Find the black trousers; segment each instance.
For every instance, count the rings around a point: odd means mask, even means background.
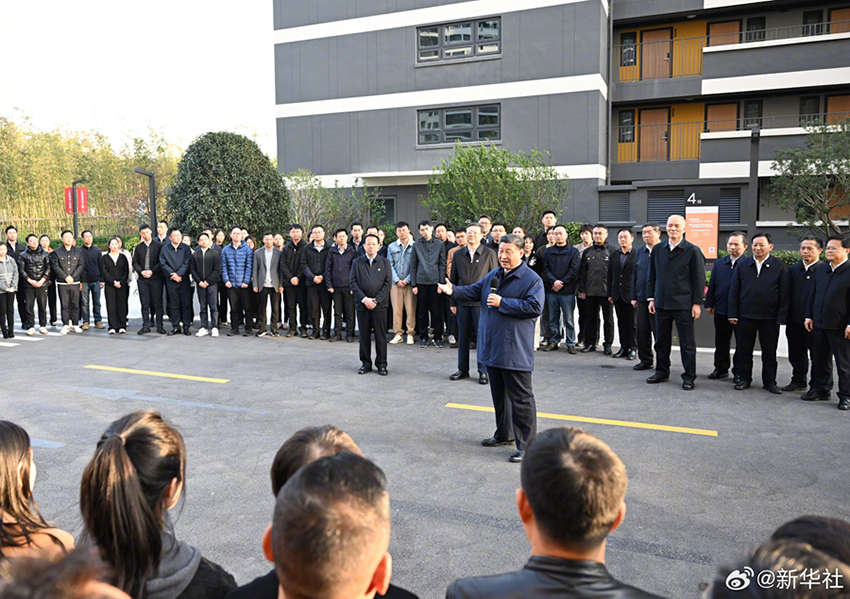
[[[106,284],[104,288],[104,293],[106,302],[108,321],[108,328],[112,330],[118,330],[126,327],[126,322],[128,311],[127,296],[125,287],[118,289],[113,286]]]
[[[636,312],[636,338],[638,357],[641,363],[649,364],[653,364],[654,360],[653,345],[653,339],[656,335],[656,316],[649,313],[649,302],[642,301],[638,301]]]
[[[217,283],[218,290],[218,321],[217,325],[225,322],[229,322],[228,317],[228,305],[229,293],[223,282]]]
[[[329,337],[330,333],[331,309],[331,295],[324,284],[308,286],[307,289],[308,309],[311,315],[314,336],[319,336],[321,331]]]
[[[47,305],[48,287],[44,286],[37,288],[24,281],[24,290],[26,298],[26,321],[23,328],[26,329],[35,327],[35,307],[37,302],[38,306],[39,326],[46,327],[47,323]]]
[[[309,317],[307,307],[307,288],[301,281],[298,285],[285,285],[284,289],[288,313],[288,319],[291,330],[296,330],[299,321],[297,318],[300,312],[300,331],[305,332],[309,321]]]
[[[636,308],[632,306],[631,301],[616,300],[614,306],[617,317],[617,323],[621,349],[625,349],[631,351],[636,349]]]
[[[205,288],[197,285],[197,290],[199,302],[200,318],[201,327],[205,329],[217,328],[219,323],[218,314],[218,306],[217,302],[219,295],[218,290],[219,284],[211,284]]]
[[[806,386],[809,373],[810,355],[813,361],[813,333],[808,332],[803,324],[797,323],[788,323],[786,327],[786,336],[788,343],[789,361],[792,367],[792,376],[791,383],[801,387]],[[832,386],[831,367],[829,385]]]
[[[735,354],[735,360],[738,371],[738,377],[744,381],[752,381],[753,375],[753,354],[757,334],[760,343],[762,355],[762,380],[764,386],[776,383],[777,365],[776,353],[779,339],[780,325],[774,320],[739,318],[736,333],[737,348]]]
[[[168,314],[172,327],[179,328],[181,321],[186,329],[190,328],[192,323],[191,306],[192,299],[191,288],[187,276],[189,275],[184,275],[183,280],[179,283],[170,279],[166,280],[167,295],[169,300]]]
[[[4,293],[0,293],[0,329],[5,333],[10,332],[14,330],[14,309],[16,292],[6,292]]]
[[[481,306],[469,306],[457,305],[457,312],[458,334],[458,370],[462,372],[468,372],[470,360],[469,354],[470,350],[470,343],[477,340],[478,326],[480,318]],[[486,373],[488,368],[482,363],[478,361],[478,370],[480,374]]]
[[[434,340],[442,340],[443,332],[443,323],[441,307],[443,296],[438,293],[436,284],[432,285],[417,285],[417,316],[420,339],[428,339],[429,319],[430,314],[430,325],[434,330]]]
[[[23,329],[29,328],[27,326],[27,307],[26,288],[29,284],[27,283],[25,278],[22,275],[19,280],[18,291],[16,295],[19,317]]]
[[[249,289],[238,286],[233,286],[228,289],[228,297],[230,308],[230,320],[231,330],[237,331],[243,324],[248,328],[245,330],[251,330],[250,318],[249,314],[250,310],[249,304]]]
[[[61,317],[63,325],[76,325],[80,319],[80,311],[81,291],[80,284],[77,283],[68,285],[69,284],[58,285],[59,295],[61,307]]]
[[[443,293],[438,295],[443,298],[443,311],[444,331],[445,335],[456,335],[457,331],[457,320],[455,314],[452,313],[451,308],[451,298]]]
[[[599,341],[599,321],[598,316],[600,308],[602,310],[604,334],[604,345],[609,346],[613,343],[614,331],[613,305],[608,301],[607,297],[595,296],[587,296],[585,301],[587,321],[585,327],[585,343],[588,345],[596,345]]]
[[[550,329],[549,322],[549,310],[548,293],[544,297],[544,303],[540,318],[540,331],[543,338],[549,338],[549,333]]]
[[[54,281],[50,281],[47,287],[47,297],[51,324],[55,324],[58,320],[57,303],[58,296],[57,287]]]
[[[343,331],[343,323],[345,326],[345,332],[346,336],[353,336],[354,332],[354,298],[350,291],[350,287],[334,287],[334,292],[332,296],[333,301],[334,321],[334,331],[336,335],[342,335]]]
[[[739,373],[737,362],[737,355],[740,344],[736,325],[729,322],[728,315],[716,313],[714,314],[715,342],[714,367],[718,372],[725,373],[730,370],[730,363],[733,375],[737,380]],[[735,360],[730,361],[731,341],[733,335],[735,336],[736,344]]]
[[[387,310],[377,310],[359,309],[356,313],[360,335],[359,341],[360,355],[360,360],[363,366],[372,367],[371,352],[371,337],[374,332],[376,349],[375,365],[378,369],[387,367]]]
[[[672,328],[675,321],[679,339],[680,350],[684,371],[682,375],[683,381],[692,382],[696,379],[696,346],[694,328],[694,321],[691,310],[666,310],[656,308],[656,341],[655,348],[657,361],[655,373],[666,378],[670,376],[672,341]]]
[[[812,386],[814,390],[824,393],[830,392],[833,386],[832,377],[832,359],[834,356],[838,377],[838,395],[840,399],[850,398],[850,340],[844,339],[844,330],[830,330],[813,328],[813,337]]]
[[[273,331],[277,331],[277,326],[280,321],[280,293],[277,287],[260,287],[258,293],[258,323],[260,332],[266,331],[266,306],[270,299],[271,303],[271,314],[270,325]]]
[[[505,441],[514,438],[518,450],[525,450],[530,440],[537,433],[536,412],[536,405],[532,388],[532,372],[511,370],[488,366],[487,370],[489,375],[490,388],[496,414],[496,422],[497,426],[494,438]]]
[[[163,281],[161,277],[157,277],[145,278],[140,276],[138,280],[138,287],[143,323],[143,328],[151,328],[154,323],[160,329],[163,325],[163,317],[162,294]]]

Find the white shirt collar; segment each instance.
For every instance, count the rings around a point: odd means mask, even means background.
[[[804,261],[803,263],[804,269],[807,273],[809,269],[820,261],[818,258],[817,260],[816,260],[810,264],[807,265]]]
[[[834,272],[835,270],[849,260],[846,257],[843,261],[836,266],[832,266],[832,271]]]
[[[668,240],[669,248],[671,251],[680,245],[684,238],[682,238],[675,244],[674,244]]]

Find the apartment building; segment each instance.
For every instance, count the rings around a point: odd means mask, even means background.
[[[766,190],[776,150],[803,143],[808,122],[843,120],[850,108],[850,2],[744,0],[612,0],[557,0],[274,0],[278,165],[283,173],[306,167],[332,184],[353,185],[355,180],[381,188],[388,207],[387,219],[413,222],[430,215],[422,205],[429,173],[451,154],[455,142],[470,143],[486,140],[514,150],[546,149],[558,170],[570,176],[574,188],[563,209],[563,220],[609,223],[613,226],[638,226],[649,219],[661,221],[693,204],[719,207],[719,237],[736,228],[772,230],[787,245],[786,224],[795,218],[768,203]]]

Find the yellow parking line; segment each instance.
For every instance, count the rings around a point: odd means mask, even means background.
[[[711,430],[681,427],[627,421],[595,418],[544,413],[537,413],[538,418],[599,424],[673,432],[717,437],[719,432]],[[463,404],[449,403],[444,407],[486,412],[495,412],[494,408]]]
[[[127,373],[169,378],[172,378],[204,382],[219,383],[223,384],[229,382],[229,379],[224,379],[203,377],[177,374],[151,371],[122,368],[106,366],[92,365],[88,365],[83,368]]]

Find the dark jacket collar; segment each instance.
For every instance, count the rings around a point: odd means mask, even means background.
[[[572,560],[547,556],[540,556],[534,555],[528,561],[523,569],[544,573],[562,575],[568,575],[571,577],[583,577],[588,579],[605,580],[611,580],[612,578],[605,565],[600,562]]]

